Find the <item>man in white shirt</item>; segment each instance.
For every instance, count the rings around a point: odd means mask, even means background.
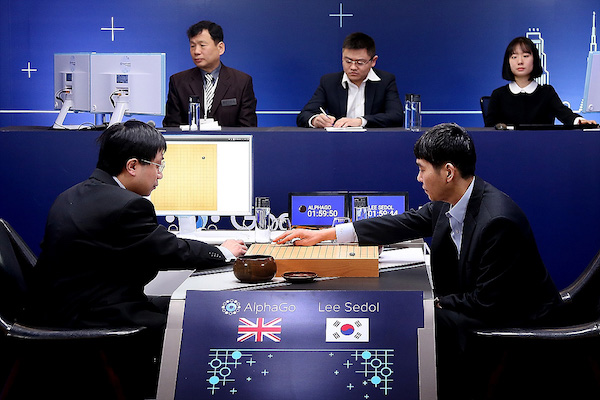
[[[322,128],[331,127],[395,127],[402,126],[404,117],[402,104],[399,98],[395,76],[390,73],[374,68],[378,58],[374,40],[364,33],[357,32],[348,35],[344,41],[342,51],[342,61],[343,71],[325,75],[321,78],[320,84],[310,101],[305,105],[297,118],[297,126],[302,127]]]

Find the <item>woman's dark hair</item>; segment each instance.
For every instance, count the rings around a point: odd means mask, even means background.
[[[535,44],[528,37],[517,37],[511,41],[507,47],[505,52],[502,70],[502,78],[508,81],[514,81],[514,75],[511,70],[509,61],[517,46],[519,46],[523,52],[530,53],[533,57],[533,69],[530,75],[530,80],[540,77],[543,73],[540,56]]]

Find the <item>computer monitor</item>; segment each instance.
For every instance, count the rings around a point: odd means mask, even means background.
[[[166,216],[195,216],[199,215],[222,216],[241,216],[252,215],[253,179],[252,135],[166,135],[167,149],[165,156],[165,168],[158,186],[152,193],[150,198],[155,207],[157,215]]]
[[[166,100],[166,53],[133,53],[129,54],[115,53],[92,53],[91,58],[91,113],[112,114],[109,125],[121,122],[124,115],[164,115]]]
[[[90,95],[90,59],[91,53],[58,53],[54,55],[54,109],[60,110],[59,114],[55,121],[53,128],[60,129],[77,129],[80,125],[63,125],[68,111],[85,112],[90,112],[91,108]]]
[[[331,192],[295,192],[289,193],[289,200],[288,202],[290,223],[294,226],[311,226],[318,227],[331,226],[335,217],[348,217],[347,197],[346,199],[347,191],[333,191]]]
[[[368,211],[368,216],[369,218],[387,215],[396,215],[405,212],[408,208],[408,192],[391,192],[379,191],[377,192],[349,192],[349,203],[350,205],[354,204],[354,198],[359,197],[367,197]],[[350,212],[352,220],[356,220],[353,207]]]
[[[588,61],[586,75],[586,81],[583,102],[583,112],[600,112],[600,51],[590,52],[588,56]]]

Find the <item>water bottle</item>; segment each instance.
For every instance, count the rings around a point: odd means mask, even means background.
[[[189,101],[188,120],[189,130],[198,130],[200,125],[201,109],[200,96],[190,96]]]
[[[419,94],[413,94],[411,102],[411,122],[410,131],[419,131],[421,128],[421,99]]]
[[[404,125],[405,129],[411,129],[412,123],[412,94],[406,94],[405,97],[404,119]]]
[[[255,197],[255,219],[256,217],[255,239],[256,243],[270,243],[271,241],[269,218],[270,212],[270,199],[267,197]]]
[[[355,215],[354,221],[357,221],[368,218],[368,204],[367,197],[365,196],[361,196],[359,197],[355,197],[354,200],[354,217]]]

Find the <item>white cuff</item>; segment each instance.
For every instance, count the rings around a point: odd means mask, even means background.
[[[227,262],[234,261],[236,258],[231,251],[226,248],[222,246],[216,246],[221,252],[225,258]]]
[[[335,226],[336,232],[336,239],[338,243],[353,243],[358,242],[358,240],[354,227],[352,223],[346,223],[340,224]]]

